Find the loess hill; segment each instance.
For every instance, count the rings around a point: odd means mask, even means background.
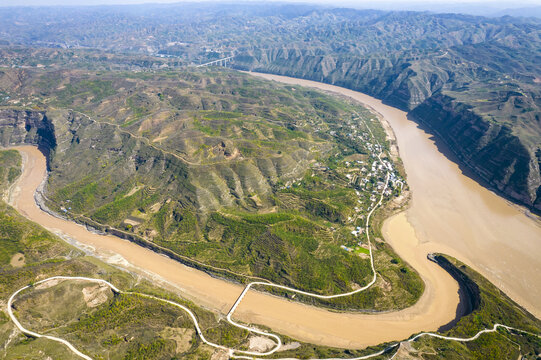
[[[6,301],[16,290],[45,278],[55,276],[82,276],[107,280],[126,293],[116,295],[107,287],[84,281],[73,281],[49,282],[31,287],[18,295],[13,304],[14,314],[25,328],[41,333],[67,340],[79,350],[94,359],[197,359],[224,358],[224,351],[205,345],[197,334],[192,320],[186,312],[156,300],[129,293],[136,292],[174,301],[187,307],[194,313],[205,338],[217,344],[244,350],[253,349],[253,343],[261,342],[261,337],[235,327],[221,319],[221,315],[209,311],[179,297],[175,288],[171,292],[168,286],[105,263],[68,244],[40,226],[26,219],[0,198],[0,295],[2,299],[0,313],[0,356],[4,359],[74,359],[74,354],[66,347],[48,339],[28,337],[19,332],[6,311]],[[285,344],[290,345],[287,354],[295,356],[342,357],[353,353],[360,355],[372,350],[346,350],[309,344],[282,337]],[[20,174],[22,159],[16,150],[0,150],[0,194],[7,195],[7,191]]]
[[[223,353],[202,343],[196,333],[191,319],[183,311],[160,302],[127,293],[114,295],[108,288],[85,282],[65,281],[55,285],[51,283],[32,287],[19,295],[14,304],[15,314],[24,326],[35,331],[67,339],[77,348],[93,358],[128,359],[169,359],[173,358],[192,359],[206,359],[220,357]],[[125,291],[149,294],[184,304],[194,312],[205,337],[213,342],[238,349],[250,349],[259,337],[234,327],[220,319],[220,315],[210,312],[180,298],[175,294],[131,273],[127,273],[84,254],[34,223],[27,220],[0,199],[0,296],[5,300],[16,290],[39,279],[56,275],[71,276],[84,276],[105,279]],[[541,341],[533,336],[504,331],[482,335],[478,340],[462,344],[450,341],[424,337],[408,346],[402,346],[374,359],[386,359],[398,350],[396,357],[415,359],[494,359],[513,358],[536,359],[541,349]],[[447,263],[469,288],[472,296],[473,312],[463,317],[451,329],[439,332],[449,336],[468,337],[499,322],[539,334],[540,321],[525,311],[477,273],[454,259],[449,259]],[[0,311],[0,340],[4,345],[0,350],[0,356],[6,359],[40,359],[46,357],[58,359],[73,359],[73,354],[67,348],[47,339],[32,339],[18,333],[3,307]],[[385,344],[362,350],[337,349],[299,342],[281,335],[286,347],[269,358],[349,358],[371,354],[389,346]],[[0,191],[4,193],[20,173],[21,157],[15,150],[0,151]]]
[[[46,8],[1,10],[0,15],[4,25],[0,35],[6,46],[20,45],[57,48],[60,60],[77,62],[58,48],[91,48],[112,51],[136,52],[146,56],[134,62],[116,54],[115,66],[147,67],[172,66],[202,62],[234,55],[232,66],[241,69],[275,73],[325,82],[362,91],[409,112],[413,118],[423,123],[440,136],[460,159],[490,186],[535,211],[541,211],[541,106],[540,102],[541,20],[533,18],[488,18],[455,14],[436,14],[416,12],[392,12],[318,7],[313,5],[263,4],[188,4],[176,4],[120,7],[67,8],[51,10]],[[2,57],[7,65],[20,65],[20,58],[6,54]],[[34,66],[55,63],[49,59],[29,57]],[[104,63],[104,59],[89,52],[85,56],[95,59],[92,66]]]
[[[9,95],[8,104],[0,109],[0,139],[2,145],[29,143],[38,145],[48,156],[50,173],[43,196],[44,206],[69,218],[141,243],[204,270],[241,281],[256,277],[320,293],[348,292],[370,281],[372,276],[364,227],[366,215],[383,190],[387,167],[378,159],[377,154],[392,167],[383,129],[368,110],[355,104],[308,89],[270,83],[237,72],[208,70],[138,72],[111,71],[3,69],[0,79],[2,90]],[[367,292],[326,303],[332,307],[389,309],[404,307],[414,302],[422,292],[422,282],[409,266],[398,260],[389,247],[377,239],[379,229],[370,229],[376,248],[375,259],[382,276],[377,278],[379,285]],[[405,185],[398,171],[394,169],[385,200],[399,195]]]
[[[363,91],[404,109],[437,132],[477,174],[516,200],[539,210],[539,146],[539,20],[510,18],[490,19],[460,15],[327,9],[301,5],[262,5],[183,4],[118,7],[68,8],[0,8],[0,146],[35,144],[48,156],[49,174],[41,205],[71,219],[128,238],[211,273],[246,283],[251,275],[323,294],[354,289],[371,279],[364,232],[359,232],[386,176],[377,155],[399,170],[399,160],[390,157],[384,131],[371,113],[355,104],[303,88],[272,84],[230,71],[182,69],[178,67],[235,54],[234,66],[313,79]],[[32,329],[63,337],[93,357],[206,359],[220,355],[200,343],[186,315],[146,299],[116,295],[81,284],[64,283],[52,288],[30,290],[15,303],[18,318]],[[186,304],[196,313],[206,337],[227,346],[249,348],[251,335],[219,321],[219,317],[148,283],[85,255],[0,203],[0,292],[4,300],[15,290],[47,275],[100,276],[124,289],[155,294]],[[387,208],[376,216],[371,232],[379,281],[367,292],[322,305],[343,309],[391,310],[410,306],[422,293],[422,281],[380,239],[378,223],[408,195],[400,171],[394,169],[390,192],[384,197]],[[499,322],[539,334],[540,322],[478,274],[450,257],[446,260],[472,293],[472,311],[438,332],[449,336],[468,337]],[[539,358],[541,343],[537,337],[502,330],[465,343],[425,337],[399,348],[397,358],[428,359],[466,359]],[[0,354],[7,358],[72,358],[72,353],[43,339],[29,339],[16,333],[3,308],[0,312]],[[272,357],[324,358],[362,356],[375,350],[346,350],[296,343],[284,337],[285,342],[296,345]],[[20,173],[21,159],[15,151],[0,151],[0,191],[4,192]],[[92,292],[94,308],[83,297]],[[108,53],[96,49],[125,52]]]

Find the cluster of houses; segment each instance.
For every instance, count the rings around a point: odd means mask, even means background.
[[[359,116],[356,114],[352,114],[352,118],[333,129],[327,132],[331,136],[339,138],[346,132],[346,137],[353,141],[357,140],[370,154],[368,157],[357,157],[344,162],[345,166],[345,170],[342,174],[347,178],[350,186],[354,188],[357,198],[357,206],[354,207],[355,214],[348,217],[347,222],[351,224],[357,220],[366,218],[364,212],[373,207],[382,192],[386,196],[392,195],[394,189],[400,188],[402,191],[403,184],[402,180],[398,177],[393,165],[390,160],[381,157],[384,150],[383,146],[378,143],[371,130],[367,125],[367,131],[362,131],[359,127]],[[364,229],[358,226],[349,232],[356,238],[357,243],[353,246],[342,245],[340,246],[344,251],[352,252],[356,250],[357,246],[362,246],[361,237],[364,233]],[[329,167],[319,162],[312,163],[312,170],[319,172],[325,172],[329,171]],[[387,173],[389,173],[389,185],[386,189],[384,179]],[[288,187],[294,184],[294,181],[284,185],[284,187]],[[322,129],[318,126],[314,126],[318,132]],[[376,121],[374,118],[369,120]]]
[[[346,135],[350,138],[355,138],[359,139],[371,154],[367,163],[361,160],[345,161],[345,165],[347,169],[346,177],[355,189],[358,205],[354,208],[356,215],[348,217],[349,224],[359,219],[364,219],[363,211],[372,207],[379,197],[382,191],[385,196],[389,196],[393,193],[393,189],[400,188],[402,191],[403,184],[402,180],[398,177],[392,163],[387,159],[381,157],[383,148],[374,137],[370,128],[367,128],[370,134],[363,132],[358,132],[352,124],[351,126],[352,132]],[[359,238],[365,230],[358,226],[350,232],[358,241],[357,246],[363,246]],[[363,196],[368,190],[370,204],[364,204],[363,200]],[[342,249],[349,252],[355,251],[355,247],[341,245]],[[389,173],[389,185],[386,189],[383,179],[387,173]],[[336,136],[336,132],[331,132],[331,135]]]

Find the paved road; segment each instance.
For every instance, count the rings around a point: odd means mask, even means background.
[[[235,322],[229,321],[234,325],[254,333],[270,337],[276,341],[276,345],[270,350],[263,352],[254,352],[235,349],[216,344],[209,341],[204,337],[195,314],[188,308],[175,302],[143,293],[129,292],[122,291],[106,280],[96,278],[63,276],[56,276],[38,281],[32,286],[28,285],[21,288],[13,293],[8,300],[7,308],[9,317],[20,331],[28,336],[36,338],[44,338],[64,344],[76,355],[86,360],[92,360],[92,358],[78,350],[69,342],[61,338],[39,334],[22,326],[12,311],[12,306],[15,299],[18,294],[37,285],[56,280],[83,281],[103,284],[109,286],[113,292],[133,296],[140,296],[156,300],[181,309],[189,315],[194,325],[197,334],[204,343],[215,348],[227,351],[230,357],[240,359],[253,359],[259,356],[267,356],[272,354],[279,350],[282,344],[280,337],[276,335],[234,323]],[[410,338],[405,342],[412,342],[423,336],[429,336],[441,339],[454,341],[465,342],[473,341],[480,337],[482,334],[494,332],[499,328],[531,335],[541,338],[541,336],[522,330],[511,327],[501,324],[495,324],[492,329],[484,329],[473,336],[468,338],[449,337],[431,333],[422,333]],[[381,355],[398,347],[401,343],[396,343],[380,351],[360,357],[350,358],[344,358],[350,360],[358,360],[367,359]],[[330,359],[314,359],[317,360],[332,360]]]
[[[278,332],[303,341],[324,345],[348,348],[359,348],[405,338],[414,333],[425,330],[431,331],[453,319],[458,301],[458,285],[446,272],[435,264],[429,263],[425,255],[421,260],[427,268],[420,268],[419,274],[437,274],[438,281],[430,280],[426,282],[435,285],[425,287],[433,290],[422,296],[419,302],[412,307],[401,311],[376,315],[369,315],[354,313],[338,313],[254,291],[247,292],[235,310],[235,318],[245,323],[262,324]],[[125,267],[137,272],[158,277],[180,287],[184,295],[194,302],[227,314],[238,299],[243,290],[240,286],[223,280],[213,278],[202,272],[186,267],[175,261],[132,243],[112,236],[107,236],[91,233],[83,227],[72,222],[54,217],[44,212],[36,206],[33,196],[34,192],[46,175],[44,157],[35,147],[18,147],[25,159],[25,167],[12,196],[13,204],[23,215],[62,236],[77,240],[81,244],[92,247],[94,254],[110,259],[120,257]],[[398,254],[416,268],[417,264],[406,256],[402,256],[398,247]],[[443,304],[431,294],[441,295],[444,300]],[[451,286],[445,286],[447,281]]]

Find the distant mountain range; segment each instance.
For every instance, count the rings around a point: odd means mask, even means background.
[[[359,9],[372,9],[390,11],[428,11],[434,13],[452,13],[491,17],[511,16],[520,17],[541,17],[541,6],[534,1],[521,1],[511,3],[507,1],[475,1],[467,2],[415,1],[391,1],[393,0],[375,2],[371,1],[347,1],[313,0],[311,1],[292,1],[292,3],[313,3],[313,6],[340,7]],[[0,7],[33,6],[42,6],[46,5],[59,6],[72,6],[74,1],[66,0],[47,1],[47,5],[43,0],[28,0],[23,2],[15,0],[4,0]],[[118,0],[114,1],[100,0],[86,0],[77,2],[77,6],[121,5],[125,5],[146,4],[152,2],[141,0]],[[175,3],[176,1],[161,0],[156,3]],[[287,3],[287,1],[276,1],[273,3]]]
[[[467,15],[333,8],[300,4],[246,3],[242,4],[185,4],[48,8],[0,8],[0,42],[11,49],[16,45],[61,48],[92,48],[118,53],[134,53],[176,58],[178,65],[195,64],[234,55],[233,67],[282,74],[326,82],[362,91],[410,112],[411,116],[427,125],[447,142],[455,153],[484,180],[507,196],[537,211],[541,211],[541,19],[510,17],[491,18]],[[536,7],[524,11],[534,15]],[[10,66],[9,58],[5,56],[4,63]]]
[[[376,9],[390,11],[428,11],[434,13],[451,13],[490,17],[514,16],[517,17],[541,17],[541,5],[531,2],[526,2],[492,1],[478,2],[474,1],[470,2],[436,2],[424,1],[418,2],[412,1],[402,2],[384,1],[382,2],[344,2],[342,6],[360,9]]]

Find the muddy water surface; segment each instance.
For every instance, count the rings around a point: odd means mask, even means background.
[[[266,74],[255,74],[265,78],[287,83],[313,87],[342,94],[364,103],[378,112],[391,125],[397,140],[400,156],[404,164],[412,194],[412,204],[405,214],[387,220],[384,226],[385,238],[393,247],[413,228],[418,242],[428,248],[452,255],[476,269],[516,301],[535,315],[541,318],[541,227],[537,221],[525,215],[524,211],[484,187],[464,174],[456,163],[450,160],[449,149],[441,144],[436,145],[432,136],[419,128],[416,123],[407,119],[405,112],[383,104],[379,100],[358,92],[322,83]]]
[[[458,301],[458,285],[443,269],[426,259],[426,253],[441,250],[473,265],[522,304],[539,315],[539,304],[534,300],[539,297],[541,282],[539,267],[541,230],[535,223],[497,196],[481,187],[461,173],[457,166],[438,152],[430,137],[405,118],[405,114],[363,94],[328,85],[301,80],[264,75],[268,78],[335,91],[354,98],[373,107],[387,119],[395,131],[413,195],[411,210],[388,219],[384,225],[385,238],[400,256],[417,270],[425,282],[426,290],[417,304],[410,308],[392,313],[369,315],[332,312],[261,293],[251,291],[238,308],[235,317],[242,321],[265,325],[278,332],[300,340],[330,346],[360,348],[388,341],[404,339],[416,332],[434,330],[453,319]],[[111,236],[97,235],[72,222],[54,217],[40,210],[34,201],[33,194],[46,175],[45,158],[35,147],[24,146],[18,148],[24,159],[24,171],[12,193],[11,202],[23,215],[49,229],[75,239],[80,243],[93,248],[95,253],[119,263],[133,271],[157,276],[178,287],[184,296],[205,307],[224,313],[228,311],[242,290],[241,286],[209,276],[130,242]]]
[[[453,319],[458,301],[458,285],[448,274],[437,265],[426,260],[426,250],[420,246],[411,228],[401,235],[402,241],[397,241],[395,251],[418,271],[426,282],[426,290],[415,306],[398,312],[375,315],[369,315],[332,312],[255,291],[249,292],[235,313],[235,318],[245,322],[265,325],[277,332],[299,340],[329,346],[359,348],[394,340],[400,340],[422,330],[434,330]],[[242,287],[224,280],[217,279],[125,240],[112,236],[105,236],[92,233],[82,226],[66,220],[54,217],[42,211],[34,202],[34,193],[46,175],[46,159],[37,148],[30,146],[17,147],[23,156],[23,173],[13,189],[10,202],[25,216],[58,234],[75,239],[82,245],[92,248],[95,254],[136,272],[158,277],[181,289],[181,294],[197,304],[226,314],[242,291]],[[403,226],[403,219],[398,217],[390,228]]]

